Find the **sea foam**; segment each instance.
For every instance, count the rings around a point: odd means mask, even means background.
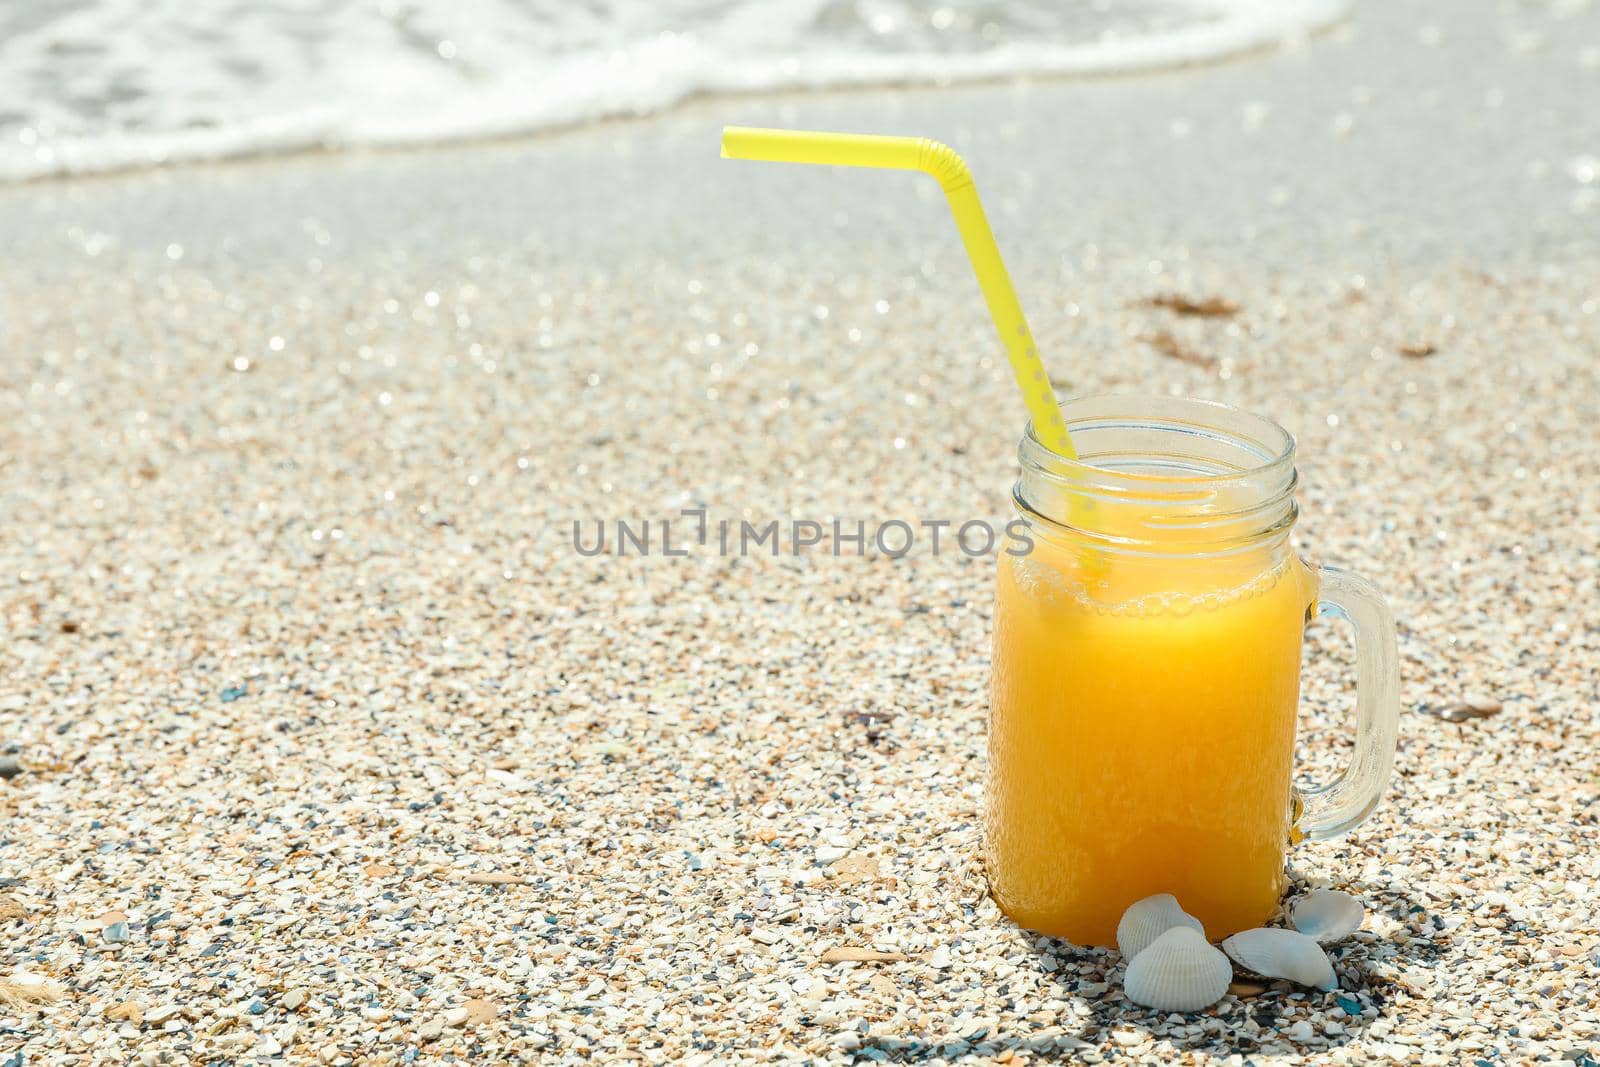
[[[1341,16],[1345,0],[1017,0],[1006,5],[945,0],[619,0],[584,5],[562,0],[267,0],[235,6],[178,0],[87,0],[61,10],[48,5],[6,5],[0,12],[0,181],[317,147],[413,144],[506,135],[656,111],[695,95],[882,84],[939,84],[1027,75],[1100,75],[1204,62],[1293,41]]]

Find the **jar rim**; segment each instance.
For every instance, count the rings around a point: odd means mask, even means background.
[[[1185,423],[1193,428],[1191,432],[1230,436],[1235,444],[1249,445],[1259,458],[1258,464],[1226,472],[1166,475],[1132,471],[1118,471],[1056,452],[1039,438],[1031,421],[1027,424],[1018,456],[1026,465],[1034,461],[1052,475],[1105,488],[1124,483],[1128,489],[1185,486],[1211,490],[1264,477],[1286,467],[1292,470],[1297,451],[1294,436],[1275,421],[1219,401],[1194,398],[1106,392],[1071,397],[1060,403],[1061,414],[1069,434],[1075,429],[1107,428],[1115,424],[1165,423],[1175,427]]]
[[[1022,470],[1013,495],[1019,508],[1057,528],[1102,542],[1132,547],[1182,538],[1190,546],[1227,544],[1242,547],[1284,534],[1294,524],[1296,481],[1294,436],[1272,420],[1223,403],[1189,398],[1106,393],[1071,398],[1061,405],[1063,419],[1082,455],[1073,460],[1043,444],[1030,422],[1017,451]]]

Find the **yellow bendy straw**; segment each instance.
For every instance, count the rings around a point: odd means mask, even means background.
[[[922,171],[936,178],[944,192],[984,297],[1024,397],[1036,436],[1050,449],[1072,460],[1077,457],[1055,396],[966,165],[957,152],[939,142],[924,138],[736,127],[723,128],[722,156],[726,158]]]

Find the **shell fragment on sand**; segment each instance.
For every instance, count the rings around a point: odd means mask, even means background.
[[[1124,993],[1132,1002],[1160,1011],[1184,1012],[1201,1010],[1217,1002],[1226,994],[1234,972],[1225,954],[1206,941],[1204,935],[1186,924],[1171,927],[1130,961],[1124,979]]]
[[[1236,934],[1222,941],[1222,950],[1244,969],[1264,977],[1289,980],[1301,985],[1324,990],[1332,990],[1338,987],[1331,963],[1320,945],[1310,937],[1296,931],[1271,928],[1257,928]]]
[[[908,960],[909,956],[904,953],[844,946],[827,949],[820,958],[822,963],[857,962],[895,962]]]
[[[1171,894],[1164,893],[1150,896],[1136,902],[1125,911],[1118,925],[1116,937],[1119,950],[1131,961],[1169,929],[1182,926],[1204,935],[1203,923],[1184,912],[1176,898]]]
[[[1297,901],[1292,910],[1293,925],[1300,932],[1320,943],[1337,941],[1359,930],[1364,919],[1364,907],[1354,896],[1335,890],[1318,889]]]

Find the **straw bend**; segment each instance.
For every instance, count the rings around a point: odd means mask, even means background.
[[[982,292],[1040,440],[1063,456],[1077,458],[1059,406],[978,196],[972,176],[959,154],[943,143],[928,138],[739,127],[725,127],[720,148],[724,157],[767,161],[921,171],[934,177],[942,188]]]
[[[729,158],[922,171],[934,177],[947,195],[974,185],[966,164],[957,152],[943,143],[927,138],[769,129],[730,126],[723,129],[722,156]]]
[[[941,142],[919,137],[918,168],[934,177],[945,192],[949,194],[974,184],[966,163],[956,151]]]

